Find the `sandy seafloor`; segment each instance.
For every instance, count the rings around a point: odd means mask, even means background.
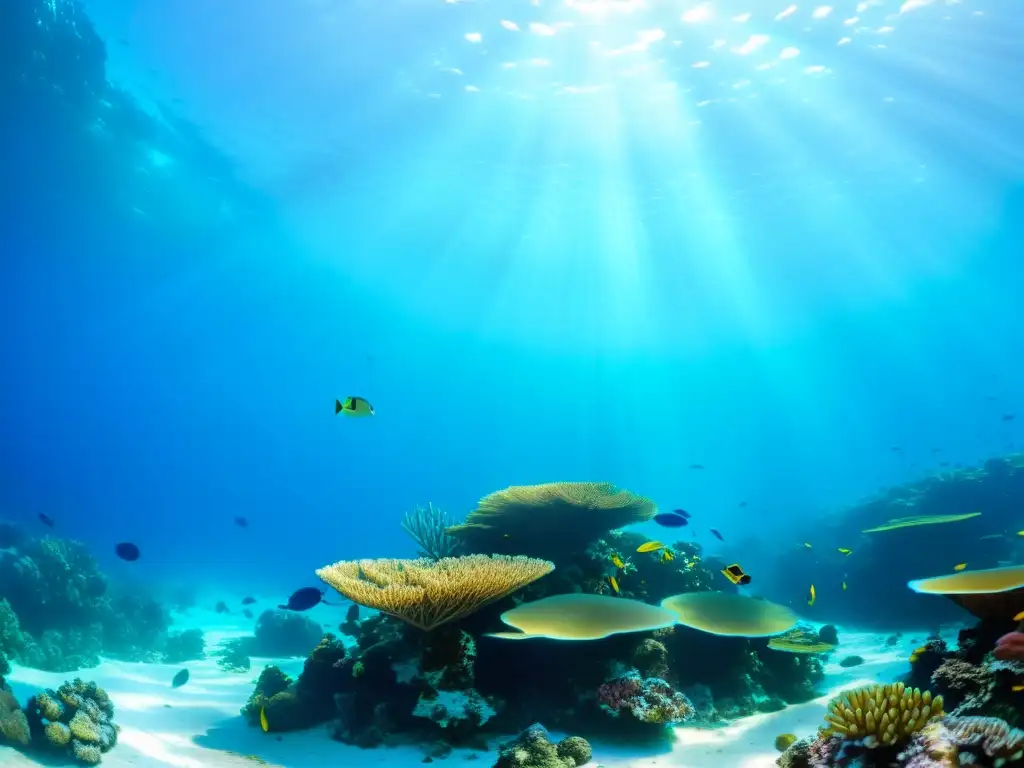
[[[378,767],[409,768],[423,763],[424,754],[418,747],[361,749],[331,740],[325,726],[302,732],[266,734],[242,721],[239,711],[252,691],[254,680],[266,664],[276,663],[289,674],[298,675],[304,659],[252,659],[252,670],[241,675],[220,671],[214,659],[177,665],[144,664],[105,660],[100,666],[75,673],[48,673],[16,666],[7,679],[21,702],[42,688],[54,688],[76,675],[104,686],[115,704],[115,721],[122,727],[118,745],[103,757],[102,765],[193,768],[267,765],[280,768]],[[778,755],[773,743],[778,734],[812,735],[822,721],[828,699],[842,689],[877,682],[891,682],[908,671],[908,655],[926,638],[927,632],[905,633],[896,645],[886,646],[886,634],[846,631],[839,626],[841,645],[826,666],[825,692],[820,698],[776,713],[752,716],[717,727],[678,726],[670,743],[645,749],[592,741],[595,765],[616,768],[772,768]],[[250,633],[253,622],[202,611],[175,617],[174,630],[198,626],[205,631],[208,653],[224,638]],[[496,759],[496,748],[487,754],[458,750],[434,763],[456,766],[471,760],[471,764],[489,768]],[[0,747],[0,766],[50,766],[8,747]],[[178,689],[170,688],[170,680],[183,665],[190,670],[190,682]],[[837,661],[852,654],[863,656],[865,664],[844,670]],[[947,641],[955,639],[956,627],[942,632]]]

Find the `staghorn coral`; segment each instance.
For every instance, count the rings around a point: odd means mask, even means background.
[[[383,559],[379,560],[342,561],[317,570],[318,577],[354,602],[395,616],[423,630],[428,630],[471,614],[485,605],[506,596],[550,572],[555,566],[547,561],[521,557],[472,555],[457,558],[406,560]]]
[[[657,511],[654,503],[642,496],[620,489],[609,483],[579,482],[558,482],[527,486],[512,486],[484,497],[463,524],[447,528],[447,534],[462,541],[470,552],[518,554],[554,559],[585,549],[587,545],[612,530],[651,519]]]
[[[904,740],[930,722],[943,716],[943,703],[941,695],[933,698],[930,692],[906,687],[902,682],[889,685],[871,685],[843,693],[830,701],[825,719],[828,725],[824,730],[825,735],[839,735],[846,739],[863,739],[864,746],[871,748],[877,745],[888,746]]]
[[[426,508],[417,507],[412,511],[405,514],[401,527],[419,546],[419,557],[436,560],[457,555],[459,540],[449,535],[446,531],[451,522],[445,512],[429,502]]]

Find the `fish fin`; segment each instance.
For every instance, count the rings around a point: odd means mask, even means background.
[[[335,404],[335,415],[341,413],[344,408],[344,406],[340,400],[336,399]]]

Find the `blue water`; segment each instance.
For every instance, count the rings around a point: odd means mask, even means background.
[[[11,86],[0,137],[6,185],[0,210],[3,236],[0,407],[0,511],[32,527],[44,511],[64,534],[92,544],[107,571],[159,583],[200,582],[232,590],[281,592],[316,582],[312,569],[339,559],[414,554],[399,525],[404,512],[430,500],[460,519],[480,497],[503,486],[559,480],[607,480],[693,513],[697,540],[727,558],[760,563],[848,503],[936,469],[938,460],[968,464],[1021,447],[1021,420],[1000,420],[1020,408],[1024,213],[1024,64],[1012,55],[1024,31],[1024,12],[1014,0],[968,0],[901,9],[898,2],[835,3],[830,12],[765,2],[352,2],[326,0],[145,3],[95,0],[83,4],[106,48],[106,77],[134,96],[145,120],[114,122],[88,97],[72,111],[57,111]],[[336,419],[334,398],[366,396],[378,412],[373,420]],[[113,543],[136,541],[144,558],[131,566],[115,559]]]

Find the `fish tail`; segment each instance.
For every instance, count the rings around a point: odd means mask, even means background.
[[[344,407],[341,401],[336,399],[335,404],[335,413],[336,415],[342,412],[342,411]]]

